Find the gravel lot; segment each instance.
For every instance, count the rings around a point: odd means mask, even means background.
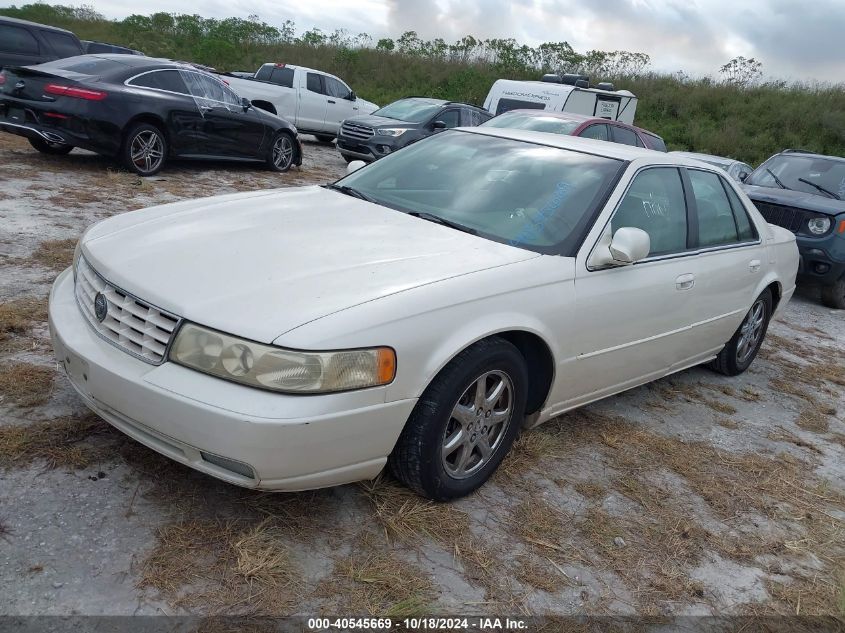
[[[42,157],[16,136],[0,135],[0,592],[0,614],[253,614],[370,613],[393,615],[428,613],[569,614],[845,614],[845,351],[845,315],[823,308],[814,293],[802,288],[770,331],[760,356],[746,374],[731,380],[699,367],[568,414],[522,436],[494,480],[477,493],[454,504],[430,505],[388,479],[302,494],[260,494],[230,486],[163,459],[89,415],[52,359],[44,314],[49,287],[57,272],[69,264],[76,239],[89,223],[117,213],[184,198],[333,181],[346,166],[333,147],[306,141],[303,167],[278,175],[251,166],[199,163],[173,164],[157,177],[141,180],[97,155],[76,151],[66,157]]]

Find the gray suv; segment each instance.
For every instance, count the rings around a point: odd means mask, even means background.
[[[83,46],[75,34],[67,30],[13,18],[0,16],[0,67],[26,66],[40,64],[45,62],[84,54]]]
[[[462,126],[467,127],[476,126],[490,119],[492,115],[484,109],[469,104],[422,97],[408,97],[389,104],[370,114],[353,117],[343,121],[337,139],[337,148],[348,163],[355,160],[373,161],[421,139],[446,129]]]

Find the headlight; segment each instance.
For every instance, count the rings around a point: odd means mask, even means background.
[[[180,328],[169,355],[170,360],[190,368],[221,378],[254,387],[289,393],[327,393],[378,386],[390,383],[396,374],[396,357],[392,348],[382,347],[368,349],[313,352],[290,350],[249,341],[191,324],[185,324]]]
[[[831,225],[831,220],[826,217],[818,217],[808,220],[808,228],[811,233],[815,235],[822,235],[828,231]]]
[[[393,137],[397,137],[408,131],[408,128],[380,128],[376,130],[379,135]]]

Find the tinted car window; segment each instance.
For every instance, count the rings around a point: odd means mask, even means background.
[[[0,24],[0,50],[13,53],[35,55],[39,54],[39,48],[38,43],[34,36],[27,30],[20,27],[7,24]]]
[[[649,134],[645,134],[645,136],[648,147],[654,150],[663,152],[667,152],[668,148],[662,138],[655,135]]]
[[[326,91],[328,95],[336,98],[345,99],[348,97],[351,91],[345,84],[334,78],[326,76],[324,79],[326,86]]]
[[[460,126],[460,111],[457,109],[448,109],[434,116],[434,120],[438,121],[442,121],[446,124],[446,128],[452,128]]]
[[[834,197],[823,192],[820,187],[841,198],[845,198],[845,161],[825,157],[795,154],[782,154],[772,157],[755,170],[746,181],[747,184],[775,188],[781,187],[778,181],[787,188],[826,197]]]
[[[269,75],[269,82],[285,87],[293,88],[294,69],[283,67],[282,68],[274,67]]]
[[[53,61],[40,65],[45,70],[56,69],[91,76],[101,76],[107,73],[120,69],[125,69],[126,67],[120,63],[105,59],[93,57],[81,57],[77,56]]]
[[[307,90],[320,94],[325,94],[321,75],[314,73],[307,73]]]
[[[615,126],[610,126],[612,131],[613,141],[617,143],[634,146],[642,146],[636,134],[632,130],[614,125]]]
[[[606,124],[595,124],[589,126],[579,134],[580,137],[585,138],[589,138],[606,141],[609,140],[608,130]]]
[[[593,212],[613,182],[621,165],[620,161],[563,149],[472,133],[448,131],[427,138],[346,177],[339,183],[354,187],[380,204],[402,211],[417,211],[431,213],[471,228],[489,239],[542,252],[574,253],[585,229],[593,219]]]
[[[651,241],[650,255],[655,255],[686,251],[688,230],[685,198],[680,174],[676,168],[650,168],[637,175],[628,190],[611,222],[613,232],[622,227],[640,228],[648,233]]]
[[[461,117],[461,125],[466,126],[477,126],[490,119],[489,115],[485,116],[483,112],[477,109],[467,107],[461,109],[462,116]]]
[[[752,241],[758,239],[758,235],[754,226],[751,222],[746,209],[739,197],[733,189],[728,183],[722,182],[727,193],[733,211],[739,237],[740,241]]]
[[[66,34],[49,31],[40,31],[50,45],[59,56],[68,57],[79,55],[83,53],[81,46],[72,36]]]
[[[143,74],[130,80],[129,85],[151,88],[184,94],[188,94],[187,88],[178,70],[161,70]]]
[[[698,211],[698,222],[699,244],[703,247],[734,243],[738,241],[738,234],[733,212],[725,190],[718,175],[712,173],[690,169],[688,171]]]

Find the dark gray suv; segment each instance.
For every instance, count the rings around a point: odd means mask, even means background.
[[[422,97],[409,97],[391,103],[368,115],[362,115],[346,119],[342,124],[337,139],[337,149],[348,162],[355,160],[373,161],[421,139],[446,129],[462,126],[467,127],[476,126],[490,119],[492,115],[484,109],[469,104]]]
[[[75,34],[67,30],[18,19],[0,16],[0,68],[6,67],[34,65],[58,59],[85,54],[83,46]]]
[[[845,199],[845,158],[817,154],[801,150],[786,150],[773,156],[761,165],[745,180],[744,189],[763,216],[770,223],[784,227],[795,233],[800,254],[799,279],[821,285],[823,302],[832,308],[845,309]]]

